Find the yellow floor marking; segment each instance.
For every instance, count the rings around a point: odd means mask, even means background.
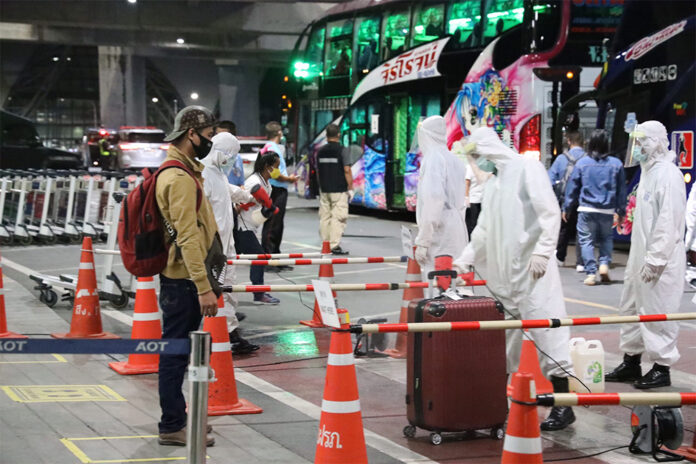
[[[127,400],[105,385],[50,385],[28,386],[15,385],[13,386],[1,386],[2,390],[14,401],[22,403],[57,402],[116,401],[127,401]]]
[[[67,360],[63,356],[56,354],[51,354],[56,360],[48,360],[18,361],[0,361],[0,364],[34,364],[55,363],[67,363]]]
[[[66,447],[70,451],[84,464],[97,464],[120,463],[145,462],[178,461],[183,461],[187,457],[166,457],[144,458],[105,459],[104,460],[92,459],[73,442],[78,441],[108,440],[125,439],[146,439],[157,438],[159,435],[139,435],[135,436],[96,437],[64,438],[60,440]],[[205,457],[209,459],[210,456]]]
[[[577,299],[569,298],[564,298],[566,302],[574,303],[586,306],[609,310],[617,312],[619,311],[619,308],[613,306],[596,303],[586,301]]]

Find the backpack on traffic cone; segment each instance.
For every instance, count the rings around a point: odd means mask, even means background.
[[[82,245],[81,255],[70,330],[68,333],[52,333],[51,336],[55,338],[89,338],[116,339],[121,337],[103,330],[100,312],[99,297],[94,262],[91,237],[84,237]]]
[[[330,348],[327,365],[326,379],[323,397],[314,464],[322,464],[347,463],[356,464],[367,463],[367,456],[354,361],[353,350],[350,333],[333,331],[331,335]],[[348,312],[343,309],[338,309],[342,329],[349,329],[349,319]]]
[[[399,323],[408,323],[408,307],[411,300],[422,300],[424,296],[423,288],[406,288],[403,293]],[[407,357],[407,333],[400,332],[396,336],[395,348],[386,350],[383,352],[393,358],[401,359]],[[412,255],[408,257],[406,277],[405,282],[421,282],[421,269],[419,265]]]
[[[154,281],[153,277],[139,277],[137,282],[131,339],[161,339],[162,329]],[[108,366],[121,375],[158,373],[159,355],[155,354],[130,354],[127,362],[111,362]]]
[[[4,287],[2,271],[2,259],[0,256],[0,338],[27,338],[26,336],[16,333],[8,331],[7,327],[5,306],[4,291]]]
[[[553,387],[551,383],[543,374],[540,367],[539,360],[536,347],[533,341],[525,337],[523,338],[521,351],[518,372],[526,372],[532,374],[535,382],[536,390],[536,394],[544,394],[553,393]],[[524,331],[529,334],[527,330]]]
[[[324,327],[319,308],[318,302],[315,297],[313,313],[313,318],[310,320],[302,320],[298,322],[312,328],[317,328]],[[328,281],[330,284],[333,280],[334,276],[333,264],[321,264],[319,270],[318,280]],[[330,242],[324,241],[322,245],[322,258],[331,258],[332,254],[331,253]],[[334,299],[336,298],[336,293],[332,291]]]
[[[501,464],[543,464],[542,448],[536,403],[535,383],[532,374],[524,372],[513,373],[511,388],[511,403],[508,418],[508,423],[503,448]]]
[[[211,366],[217,379],[209,384],[208,405],[208,416],[255,414],[262,413],[263,409],[244,399],[238,397],[230,342],[227,330],[227,318],[222,316],[204,318],[203,330],[211,333],[212,341]]]

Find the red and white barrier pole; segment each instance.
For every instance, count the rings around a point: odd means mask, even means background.
[[[645,393],[641,392],[639,393],[556,393],[541,395],[537,395],[537,404],[543,406],[581,406],[604,405],[622,405],[626,406],[647,405],[672,406],[696,405],[696,392],[665,392]]]
[[[393,256],[389,257],[365,257],[343,258],[329,258],[307,259],[284,259],[258,260],[230,259],[227,263],[231,265],[269,266],[306,265],[362,264],[373,263],[385,263],[406,262],[408,257],[402,256]]]
[[[408,288],[427,288],[429,284],[426,282],[409,282],[405,283],[377,283],[355,284],[331,284],[332,291],[367,291],[390,290],[398,290]],[[314,292],[314,286],[310,284],[300,284],[298,285],[235,285],[222,287],[224,292],[235,293],[266,292]]]
[[[602,325],[607,324],[638,323],[673,321],[696,320],[696,313],[672,313],[652,315],[630,316],[605,316],[578,318],[552,319],[524,320],[482,321],[445,322],[425,323],[364,324],[351,326],[351,332],[356,333],[424,332],[439,332],[462,331],[552,328],[567,326]]]
[[[257,260],[284,259],[314,258],[318,258],[323,255],[319,252],[312,252],[308,253],[287,253],[265,254],[240,254],[228,257],[231,259],[236,260],[246,259]]]

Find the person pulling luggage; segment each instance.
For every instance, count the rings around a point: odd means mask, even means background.
[[[471,241],[454,263],[457,272],[465,272],[474,265],[495,298],[503,304],[509,317],[517,319],[567,318],[558,265],[554,257],[560,225],[560,210],[543,165],[538,161],[523,157],[505,145],[491,128],[483,127],[474,130],[466,145],[466,151],[481,170],[496,174],[485,185],[480,218],[471,236]],[[569,348],[569,327],[534,329],[529,332],[539,349],[549,355],[541,358],[541,370],[553,383],[554,393],[569,392],[568,376],[574,374]],[[523,334],[522,330],[510,330],[506,333],[507,368],[510,375],[518,370]],[[541,425],[541,429],[547,431],[564,429],[576,420],[571,407],[553,407],[548,417]]]

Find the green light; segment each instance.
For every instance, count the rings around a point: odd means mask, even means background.
[[[278,355],[314,356],[320,353],[317,344],[313,331],[306,331],[293,332],[287,332],[279,334],[277,341],[274,345],[274,353]]]
[[[419,26],[415,26],[415,29],[416,33],[420,34],[424,33],[425,29],[425,27],[421,25],[417,25]]]

